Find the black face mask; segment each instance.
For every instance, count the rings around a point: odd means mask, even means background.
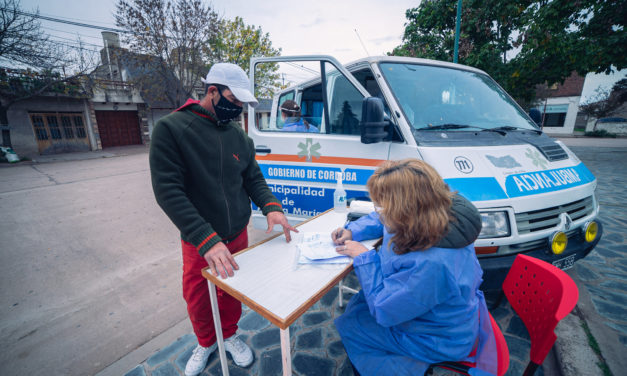
[[[220,98],[217,103],[213,103],[214,110],[217,117],[220,123],[226,123],[238,117],[242,112],[243,108],[231,102],[225,98],[220,89],[218,89],[219,95],[220,93]]]

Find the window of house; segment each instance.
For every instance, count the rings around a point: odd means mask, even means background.
[[[69,116],[63,116],[61,117],[63,128],[64,134],[64,138],[69,139],[75,138],[74,137],[74,130],[72,126],[71,119]]]
[[[47,124],[48,122],[48,127],[50,131],[51,137],[54,140],[58,140],[62,139],[61,130],[60,132],[57,116],[53,115],[51,116],[46,116]]]
[[[32,115],[31,119],[35,132],[36,138],[39,140],[48,140],[49,136],[42,116],[36,115]]]
[[[86,138],[86,133],[85,129],[82,115],[73,115],[72,117],[77,136],[79,138]]]
[[[544,127],[564,127],[565,120],[566,116],[566,113],[547,113],[545,114],[544,123]]]
[[[31,120],[36,138],[41,141],[50,139],[54,141],[84,139],[87,137],[82,113],[36,113],[30,115]]]

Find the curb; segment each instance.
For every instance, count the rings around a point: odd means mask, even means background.
[[[562,375],[572,375],[605,376],[600,366],[605,364],[605,360],[594,352],[590,345],[590,338],[584,329],[585,322],[580,316],[579,308],[576,306],[572,312],[560,321],[555,331],[557,339],[554,345],[554,350],[557,363]]]
[[[152,355],[174,342],[179,338],[185,335],[193,332],[190,320],[186,317],[185,319],[147,342],[97,373],[96,376],[116,376],[125,375],[144,362]]]

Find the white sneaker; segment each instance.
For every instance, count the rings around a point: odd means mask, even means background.
[[[234,335],[224,341],[225,349],[230,353],[235,364],[241,367],[246,367],[253,363],[254,358],[253,354],[249,346],[242,341],[235,335]]]
[[[217,347],[217,343],[209,347],[202,347],[201,345],[197,345],[188,361],[186,365],[185,372],[185,376],[193,376],[197,375],[201,373],[205,367],[208,359],[211,354],[215,351]]]

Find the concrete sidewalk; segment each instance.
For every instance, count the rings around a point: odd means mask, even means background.
[[[41,155],[29,161],[21,162],[19,163],[46,163],[70,161],[104,158],[109,158],[146,153],[148,152],[148,146],[144,145],[131,145],[129,146],[113,147],[102,150],[59,154]]]

